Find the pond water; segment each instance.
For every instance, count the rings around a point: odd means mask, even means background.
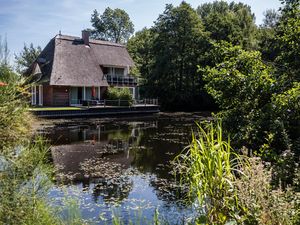
[[[142,224],[152,220],[156,210],[159,212],[159,218],[171,224],[183,224],[192,218],[196,213],[192,205],[186,204],[183,200],[184,190],[174,179],[170,162],[187,146],[191,137],[191,131],[195,126],[195,121],[207,119],[209,114],[201,113],[177,113],[173,114],[162,114],[146,117],[128,118],[94,119],[50,120],[42,121],[38,129],[51,143],[51,160],[56,168],[55,183],[49,194],[49,198],[53,204],[58,205],[77,203],[81,217],[89,223],[96,224],[112,224],[112,215],[116,215],[124,221],[130,221],[135,222],[142,219]]]

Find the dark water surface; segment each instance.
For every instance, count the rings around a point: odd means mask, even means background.
[[[192,206],[184,203],[183,198],[184,194],[179,185],[174,182],[174,176],[170,173],[172,169],[170,162],[188,144],[191,136],[191,131],[195,126],[195,121],[207,119],[209,114],[201,113],[176,113],[172,114],[161,114],[149,117],[102,119],[95,118],[91,119],[84,118],[68,120],[50,120],[42,121],[38,131],[43,134],[50,140],[52,160],[57,170],[55,177],[56,185],[51,190],[49,196],[55,205],[70,204],[79,205],[81,216],[91,224],[111,224],[112,214],[116,214],[126,221],[130,220],[134,222],[142,218],[151,221],[157,208],[160,218],[167,221],[171,224],[182,224],[192,218],[195,213]]]

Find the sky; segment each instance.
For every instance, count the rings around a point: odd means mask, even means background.
[[[93,10],[97,9],[100,14],[107,7],[124,9],[129,15],[135,26],[135,31],[141,30],[144,27],[151,27],[153,23],[164,10],[166,4],[172,3],[175,6],[179,5],[182,0],[91,0],[0,0],[0,35],[2,38],[6,35],[12,61],[14,53],[18,53],[22,50],[24,43],[28,44],[32,43],[36,46],[39,45],[43,48],[60,30],[62,34],[77,36],[81,36],[81,29],[91,28],[90,19]],[[249,5],[256,16],[256,23],[261,25],[263,18],[263,12],[269,9],[278,9],[280,6],[280,0],[239,0]],[[212,2],[212,0],[185,0],[195,8],[200,5],[206,2]]]

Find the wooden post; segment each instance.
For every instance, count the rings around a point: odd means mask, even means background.
[[[104,99],[104,107],[106,107],[106,99]]]
[[[120,106],[120,99],[118,99],[118,106]]]

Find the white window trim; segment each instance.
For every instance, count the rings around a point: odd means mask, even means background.
[[[36,87],[34,84],[32,87],[32,105],[36,105]]]
[[[86,87],[84,85],[83,90],[83,100],[86,100]]]
[[[98,97],[100,101],[101,99],[101,87],[99,85],[98,90]]]
[[[43,106],[43,86],[41,85],[39,85],[39,105],[42,106]]]

